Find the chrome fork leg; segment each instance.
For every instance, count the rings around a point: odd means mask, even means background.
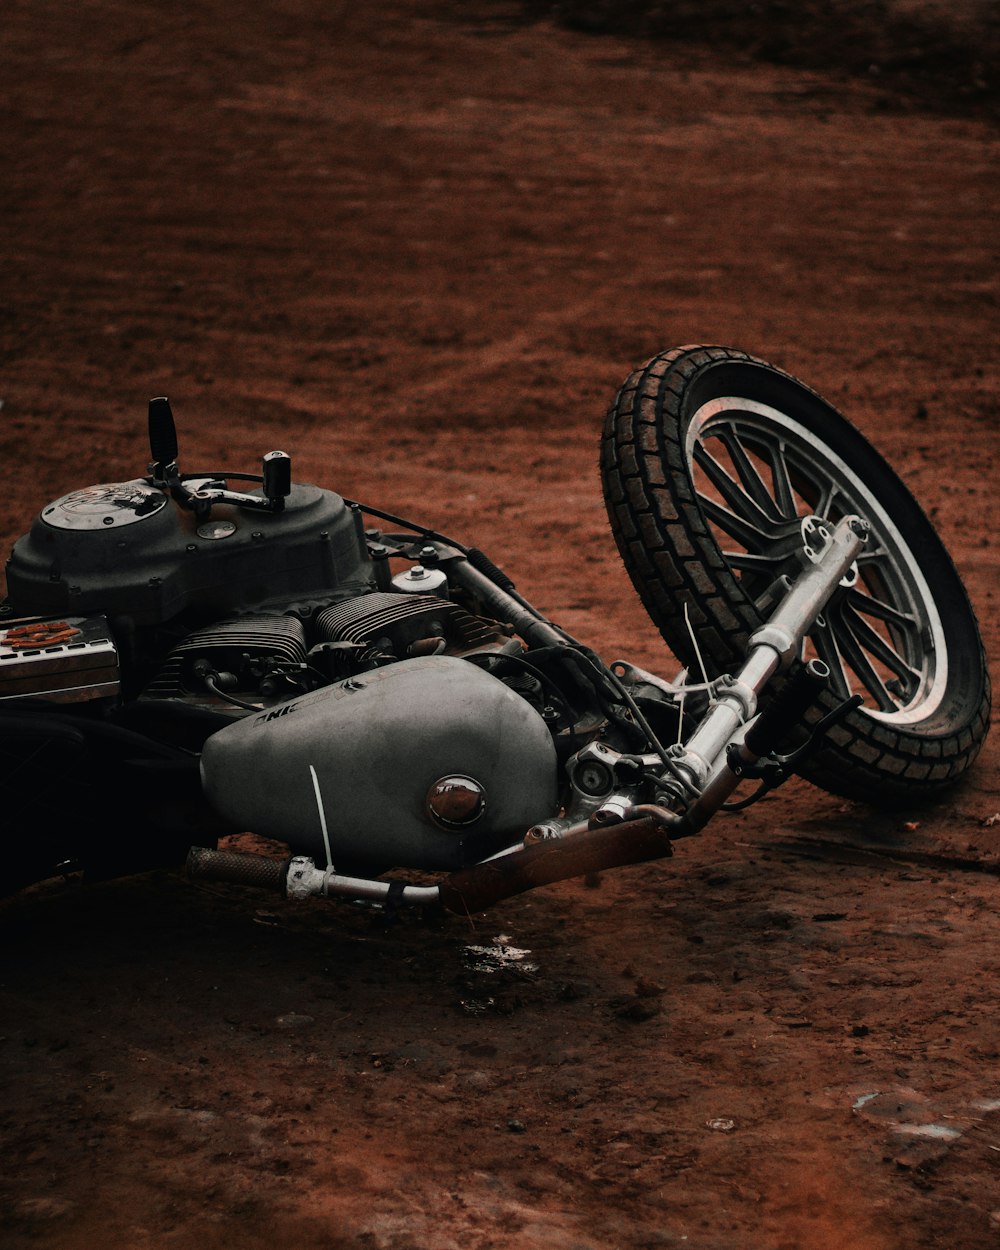
[[[870,526],[861,518],[850,516],[843,518],[832,531],[821,554],[797,578],[767,622],[750,637],[748,658],[736,675],[720,679],[711,708],[676,757],[675,764],[688,776],[700,794],[689,807],[684,821],[692,833],[700,829],[719,808],[740,780],[727,764],[727,746],[742,736],[743,729],[756,715],[758,696],[776,673],[791,666],[799,654],[804,637],[867,541]]]

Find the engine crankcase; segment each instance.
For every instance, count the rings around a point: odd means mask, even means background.
[[[465,660],[444,656],[416,658],[381,667],[250,716],[213,734],[204,745],[201,768],[205,794],[220,814],[237,827],[289,843],[293,850],[325,863],[324,818],[334,867],[455,869],[477,861],[520,837],[529,827],[557,811],[557,759],[550,732],[537,711],[500,681]]]

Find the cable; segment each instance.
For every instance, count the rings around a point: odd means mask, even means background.
[[[229,693],[221,688],[219,684],[220,674],[211,668],[207,660],[201,659],[195,662],[192,669],[193,673],[201,679],[205,687],[212,693],[227,702],[250,712],[261,712],[261,705],[247,702]]]
[[[358,509],[364,513],[406,528],[423,537],[439,541],[460,551],[466,557],[469,549],[463,544],[432,529],[423,526],[391,513],[375,508],[347,498],[343,496],[345,504],[349,507]]]
[[[637,725],[646,737],[648,743],[659,758],[665,769],[678,784],[682,786],[685,792],[695,794],[696,789],[689,778],[679,769],[675,761],[669,756],[630,693],[615,674],[586,649],[573,649],[576,657],[583,660],[601,676],[607,679],[628,707]]]

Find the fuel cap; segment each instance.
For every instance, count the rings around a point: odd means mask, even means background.
[[[483,786],[473,778],[463,775],[448,775],[439,779],[429,788],[426,798],[426,808],[431,817],[440,825],[448,829],[462,829],[475,823],[486,810],[486,793]]]

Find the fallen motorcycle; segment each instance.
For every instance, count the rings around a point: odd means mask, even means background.
[[[8,599],[0,606],[0,766],[7,819],[0,883],[6,890],[74,869],[107,876],[186,861],[189,874],[314,894],[477,912],[508,896],[561,878],[670,855],[673,840],[697,833],[717,811],[750,805],[796,772],[832,792],[875,803],[915,802],[954,784],[976,758],[989,726],[989,682],[979,630],[959,576],[929,521],[894,472],[845,417],[792,376],[737,349],[688,346],[657,356],[629,376],[609,410],[600,451],[604,493],[618,549],[640,598],[683,668],[669,680],[621,660],[608,664],[534,608],[485,554],[427,527],[291,479],[290,457],[277,450],[264,456],[261,474],[180,471],[174,421],[167,399],[151,400],[149,473],[132,481],[76,489],[44,507],[7,562]],[[247,830],[288,845],[286,859],[215,849],[221,836]]]

